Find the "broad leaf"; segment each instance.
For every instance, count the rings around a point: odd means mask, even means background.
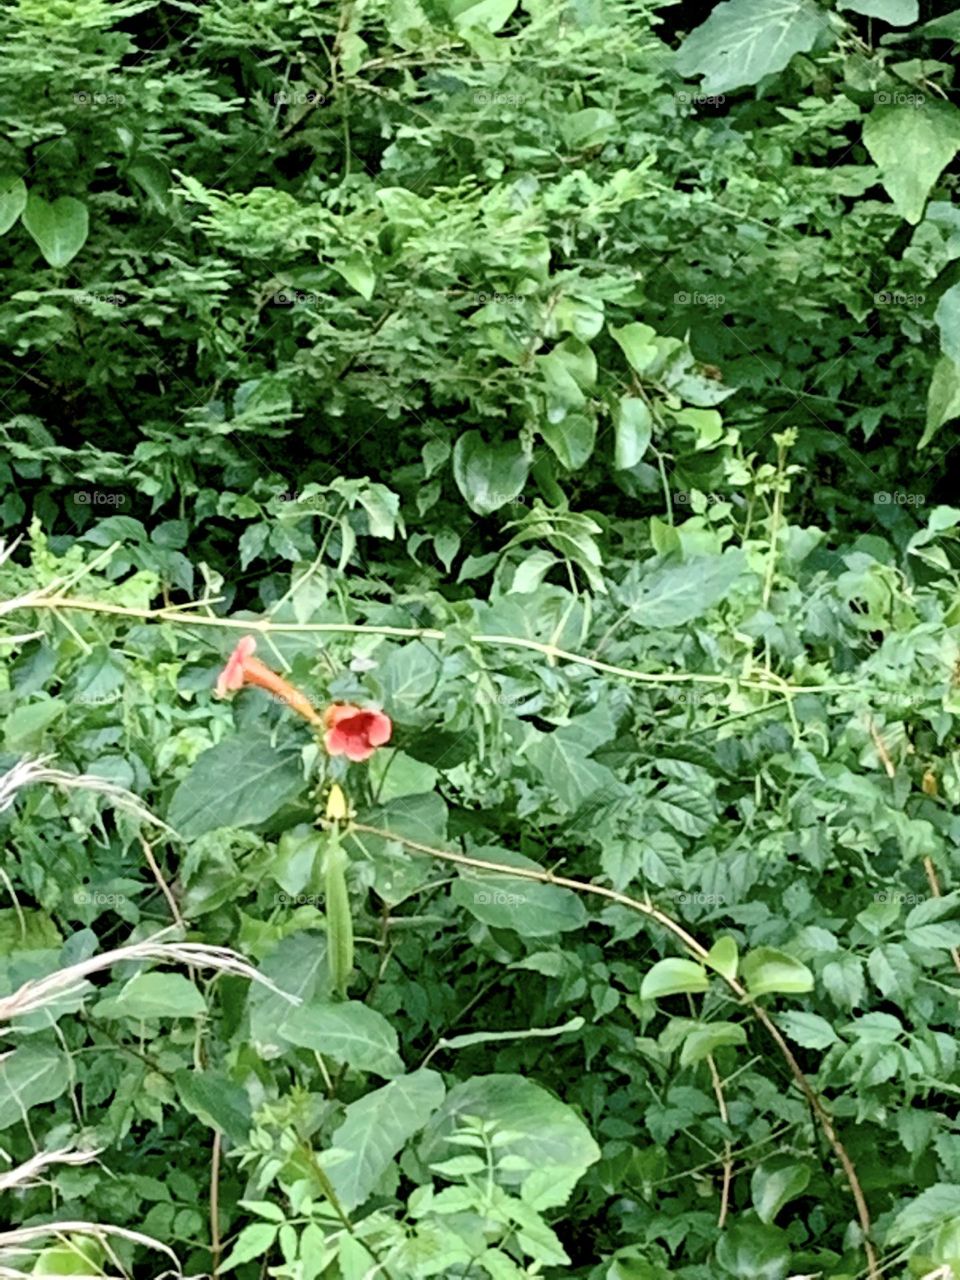
[[[275,747],[266,732],[256,731],[228,737],[201,755],[173,794],[167,816],[169,824],[182,835],[189,837],[222,827],[242,827],[259,825],[269,819],[301,790],[303,785],[299,746]]]
[[[960,148],[960,108],[928,98],[922,105],[880,105],[875,107],[863,125],[863,142],[881,172],[881,179],[897,210],[909,223],[916,224],[921,220],[927,199],[940,174]]]
[[[497,445],[487,444],[478,431],[468,431],[457,440],[453,456],[454,475],[458,488],[472,510],[479,515],[488,515],[517,498],[524,489],[531,461],[517,442],[507,442]]]
[[[329,1168],[329,1177],[344,1208],[349,1211],[363,1205],[370,1196],[395,1157],[412,1137],[424,1126],[443,1101],[445,1091],[442,1078],[437,1072],[420,1070],[410,1075],[403,1076],[353,1102],[347,1107],[344,1120],[331,1136],[329,1145],[347,1152],[350,1158]]]
[[[44,258],[51,267],[61,268],[67,265],[81,250],[87,238],[89,223],[87,208],[81,201],[69,196],[63,196],[51,203],[32,193],[28,197],[22,216],[23,224],[37,244]]]
[[[313,1050],[357,1070],[371,1072],[386,1079],[403,1073],[404,1065],[398,1053],[397,1034],[385,1017],[358,1001],[346,1001],[337,1003],[306,1003],[291,1011],[281,1027],[281,1035],[293,1044]]]
[[[718,95],[743,86],[756,84],[766,76],[784,69],[795,54],[809,50],[826,29],[824,13],[811,0],[724,0],[714,8],[705,22],[692,31],[680,47],[676,57],[677,70],[684,76],[703,75],[702,90],[704,94]]]

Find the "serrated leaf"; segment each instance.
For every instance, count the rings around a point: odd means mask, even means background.
[[[810,0],[725,0],[713,9],[706,21],[692,31],[680,46],[676,56],[676,68],[682,76],[702,75],[702,92],[711,95],[719,95],[740,87],[756,84],[764,77],[784,69],[795,54],[811,49],[826,27],[823,12]]]
[[[327,1173],[343,1207],[348,1211],[359,1207],[369,1198],[394,1158],[406,1144],[426,1123],[443,1101],[445,1091],[442,1078],[437,1072],[422,1069],[412,1074],[401,1077],[347,1106],[344,1120],[331,1136],[329,1145],[349,1153],[349,1159],[332,1166]]]
[[[810,1049],[825,1049],[839,1040],[837,1033],[826,1019],[816,1014],[803,1011],[788,1011],[778,1015],[777,1022],[786,1036],[802,1047]]]
[[[292,1044],[313,1050],[357,1070],[371,1072],[386,1079],[404,1072],[404,1064],[398,1053],[398,1040],[396,1032],[384,1016],[358,1001],[303,1004],[290,1012],[281,1027],[281,1035]]]
[[[166,821],[182,835],[190,838],[221,827],[244,827],[258,825],[266,821],[304,788],[299,746],[275,747],[266,731],[254,730],[241,735],[230,736],[200,755],[171,798]]]
[[[30,1108],[39,1104],[54,1101],[66,1091],[70,1082],[70,1062],[59,1049],[28,1041],[0,1059],[0,1130],[4,1130],[17,1123]]]

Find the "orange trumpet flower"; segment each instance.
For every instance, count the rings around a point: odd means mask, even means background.
[[[216,692],[219,697],[225,697],[231,691],[239,690],[245,685],[254,685],[278,697],[309,722],[317,726],[322,726],[324,721],[307,697],[293,686],[283,677],[272,670],[254,656],[256,641],[254,637],[247,635],[239,640],[217,680]]]

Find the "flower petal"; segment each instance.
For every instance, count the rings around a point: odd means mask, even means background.
[[[389,717],[381,711],[371,711],[369,715],[369,720],[367,728],[367,738],[374,748],[389,742],[392,732],[392,723]]]

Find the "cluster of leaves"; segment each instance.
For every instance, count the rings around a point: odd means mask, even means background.
[[[281,0],[19,0],[0,15],[0,225],[8,286],[1,303],[0,522],[23,539],[0,563],[0,882],[0,1265],[33,1274],[131,1276],[162,1271],[286,1280],[575,1277],[608,1280],[960,1275],[960,1069],[956,1041],[960,984],[960,511],[949,504],[950,423],[960,415],[960,119],[952,60],[960,14],[921,0],[722,0],[706,13],[682,0],[371,0],[363,5]],[[247,629],[262,657],[313,701],[384,707],[394,736],[365,763],[348,766],[262,688],[215,698],[216,672]]]

